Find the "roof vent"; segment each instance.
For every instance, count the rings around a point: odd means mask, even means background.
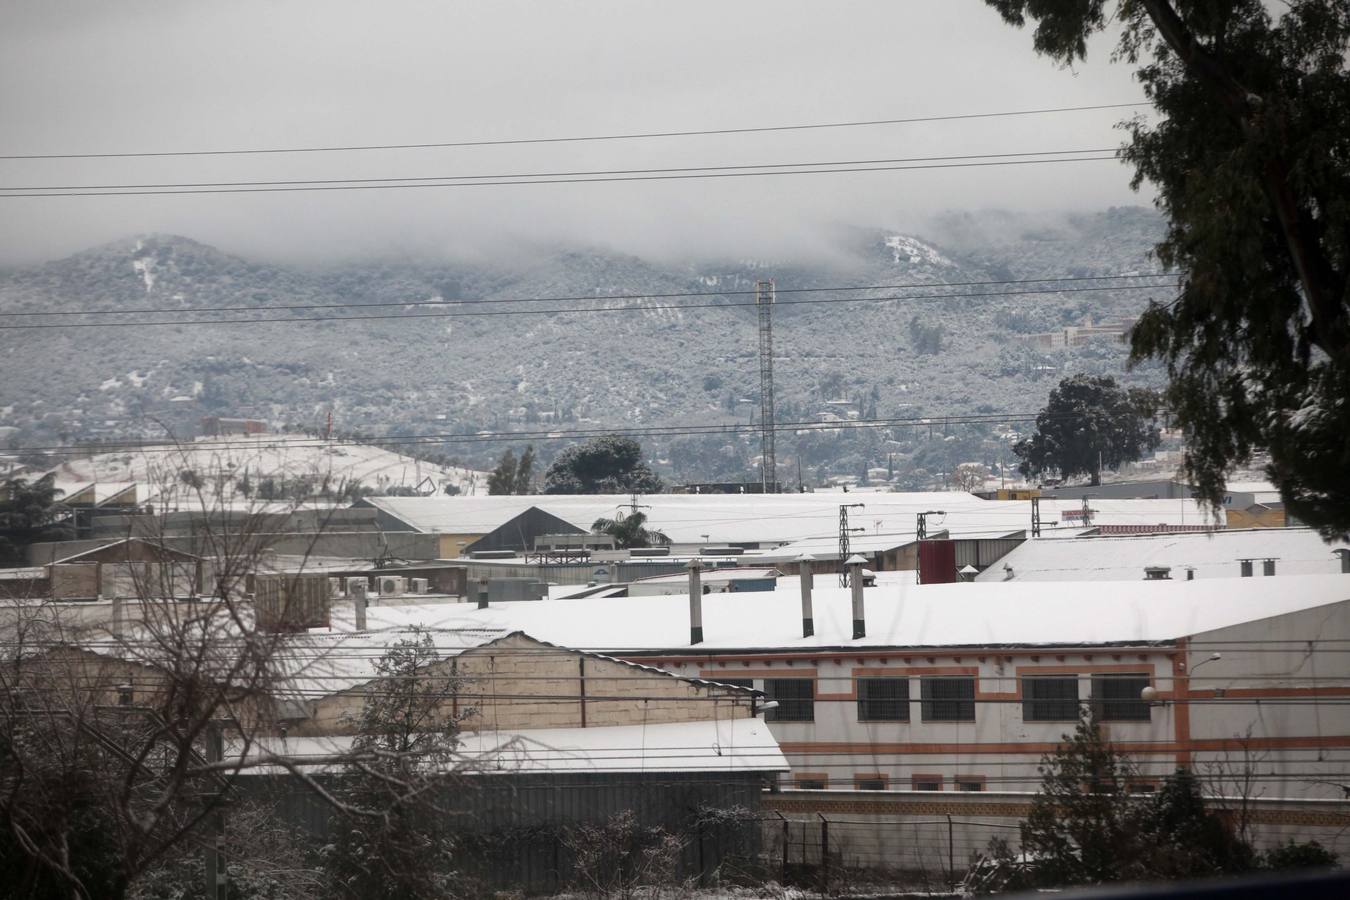
[[[1144,571],[1145,573],[1145,580],[1171,580],[1171,568],[1166,566],[1147,566]]]

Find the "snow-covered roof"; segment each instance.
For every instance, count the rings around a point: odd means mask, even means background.
[[[759,580],[779,577],[783,574],[777,569],[770,567],[738,567],[703,571],[700,576],[703,584],[720,583],[743,580]],[[645,584],[666,584],[687,583],[688,573],[671,574],[651,576],[637,579],[636,583]]]
[[[100,505],[135,488],[138,484],[133,481],[94,481],[90,479],[64,479],[60,477],[61,470],[57,469],[58,476],[54,483],[54,487],[62,492],[59,501],[73,500],[87,491],[92,492],[92,502],[96,505]]]
[[[489,774],[506,773],[584,772],[595,773],[674,772],[760,772],[787,771],[789,767],[775,738],[761,719],[739,718],[678,723],[503,731],[487,730],[462,733],[453,764],[469,773]],[[252,749],[248,758],[259,759],[268,754],[285,756],[299,763],[351,752],[353,737],[322,737],[318,738],[262,738]],[[263,774],[282,771],[279,767],[251,767],[248,771]],[[228,758],[237,759],[240,749],[233,747]]]
[[[1147,582],[1140,580],[1108,582],[965,583],[919,586],[909,577],[882,581],[865,591],[867,637],[853,640],[850,591],[817,578],[814,594],[815,636],[801,637],[799,583],[796,577],[779,578],[776,591],[705,595],[702,606],[705,641],[694,650],[847,648],[1126,645],[1160,642],[1350,599],[1350,577],[1342,575],[1290,575],[1279,579],[1239,578]],[[640,651],[690,650],[688,597],[682,594],[628,598],[597,597],[494,604],[482,611],[473,604],[451,603],[371,609],[372,623],[390,618],[404,624],[416,622],[443,628],[493,628],[522,631],[536,638],[569,647],[618,654]]]
[[[1333,549],[1350,546],[1344,543],[1327,544],[1310,528],[1273,528],[1194,533],[1113,536],[1045,537],[1023,543],[977,577],[977,581],[1009,581],[1005,566],[1012,568],[1012,581],[1095,581],[1143,579],[1145,567],[1170,567],[1172,579],[1185,579],[1187,568],[1194,568],[1194,578],[1239,577],[1241,559],[1277,558],[1277,576],[1340,572],[1340,564]]]
[[[362,685],[378,677],[376,666],[391,647],[404,640],[418,640],[423,633],[429,635],[439,658],[446,659],[501,639],[510,633],[509,629],[494,627],[446,628],[423,628],[420,632],[412,630],[415,623],[399,624],[397,615],[385,615],[370,631],[358,632],[353,629],[349,618],[337,616],[335,611],[333,630],[315,630],[295,636],[286,642],[284,652],[278,654],[277,660],[287,673],[285,693],[301,700],[313,700]]]
[[[966,531],[1007,533],[1031,525],[1030,501],[989,501],[961,492],[928,492],[924,493],[871,493],[859,496],[825,493],[763,495],[751,494],[660,494],[640,497],[649,526],[664,532],[677,544],[782,543],[812,539],[837,541],[840,503],[861,502],[866,507],[850,509],[850,524],[867,530],[859,535],[886,536],[913,534],[917,513],[942,509],[947,515],[928,518],[929,532],[946,529],[955,537]],[[534,505],[586,531],[597,518],[614,516],[628,506],[623,497],[612,495],[540,495],[536,496],[372,497],[366,501],[419,531],[433,533],[485,534]],[[1207,525],[1213,521],[1196,501],[1187,499],[1141,500],[1092,499],[1091,525]],[[1080,500],[1045,500],[1040,505],[1043,528],[1082,527]]]
[[[837,535],[829,537],[796,541],[774,548],[748,551],[739,558],[749,563],[775,562],[794,562],[803,554],[807,554],[818,560],[837,560],[839,553]],[[911,530],[884,534],[855,534],[850,536],[850,553],[866,555],[889,551],[914,542],[917,538],[916,532]],[[1012,536],[1023,537],[1025,529],[1010,531],[999,529],[960,528],[952,537],[973,539],[978,538],[994,539]],[[1074,527],[1062,529],[1065,533],[1077,534],[1090,529]],[[939,536],[948,529],[944,526],[935,532],[930,531],[930,536]]]

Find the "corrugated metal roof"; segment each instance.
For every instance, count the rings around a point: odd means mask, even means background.
[[[779,544],[794,541],[837,538],[840,503],[863,502],[866,508],[852,509],[850,521],[873,535],[912,534],[918,512],[945,510],[948,517],[930,517],[929,532],[947,528],[956,537],[963,531],[1005,533],[1030,526],[1030,501],[988,501],[961,492],[913,493],[734,495],[659,494],[641,497],[649,527],[665,532],[675,543],[701,545],[739,543]],[[542,495],[536,496],[440,497],[373,497],[363,500],[417,530],[432,533],[486,533],[534,505],[586,531],[597,518],[613,517],[628,505],[616,495]],[[1194,500],[1092,500],[1092,524],[1208,524],[1211,520],[1201,506]],[[1067,514],[1081,510],[1081,500],[1041,500],[1041,516],[1046,528],[1084,526]]]
[[[461,733],[452,764],[470,774],[573,772],[601,773],[676,772],[788,771],[789,767],[778,743],[762,720],[743,718],[678,723],[505,731],[486,730]],[[285,756],[303,766],[312,759],[311,773],[331,768],[320,760],[352,751],[352,737],[260,738],[246,758],[261,762],[269,755]],[[257,774],[281,773],[282,767],[253,766],[247,770]],[[237,759],[241,748],[231,747],[227,758]]]
[[[468,603],[380,609],[378,614],[395,613],[402,619],[443,626],[518,629],[536,638],[569,647],[619,654],[636,651],[901,647],[1067,646],[1161,642],[1250,621],[1350,600],[1350,577],[1342,575],[1280,576],[1280,580],[1244,578],[1149,582],[1141,580],[1106,582],[1027,582],[915,585],[912,573],[881,574],[878,585],[865,591],[867,637],[853,640],[850,591],[817,581],[814,598],[815,636],[803,639],[800,628],[799,583],[797,577],[780,578],[775,592],[706,595],[702,601],[705,642],[690,649],[688,597],[683,594],[630,598],[595,597],[494,605],[483,611]]]
[[[1350,546],[1344,543],[1328,545],[1310,528],[1274,528],[1195,533],[1087,536],[1074,538],[1046,537],[1026,541],[978,577],[977,581],[1007,581],[1006,565],[1011,568],[1014,581],[1126,581],[1143,579],[1145,566],[1170,566],[1172,579],[1185,579],[1187,567],[1194,567],[1196,578],[1238,577],[1240,559],[1277,558],[1277,576],[1339,573],[1340,561],[1333,555],[1333,548]]]

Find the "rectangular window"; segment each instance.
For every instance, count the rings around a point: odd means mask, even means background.
[[[911,789],[917,791],[938,791],[942,790],[942,775],[932,775],[914,774],[911,779]]]
[[[854,776],[854,786],[855,790],[863,790],[882,791],[887,789],[887,779],[885,775],[877,773],[869,773],[867,774],[858,774]]]
[[[975,676],[925,676],[921,680],[922,715],[925,722],[975,722]]]
[[[1149,703],[1141,698],[1141,691],[1151,683],[1147,674],[1101,674],[1092,676],[1092,697],[1094,710],[1097,720],[1102,722],[1151,721],[1151,711]]]
[[[909,680],[904,678],[862,677],[857,679],[857,706],[858,720],[862,722],[873,721],[885,721],[906,722],[910,720],[909,705]]]
[[[1023,719],[1030,722],[1073,721],[1079,718],[1078,679],[1076,675],[1022,676]]]
[[[782,679],[765,679],[765,695],[767,700],[778,702],[778,708],[766,710],[766,721],[789,722],[814,722],[814,679],[784,678]]]
[[[825,790],[827,787],[827,776],[819,773],[802,773],[795,776],[795,783],[797,788],[803,790]]]
[[[985,777],[961,776],[954,777],[955,790],[969,792],[979,792],[985,790]]]

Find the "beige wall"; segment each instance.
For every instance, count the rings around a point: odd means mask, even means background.
[[[446,712],[461,715],[464,730],[518,730],[632,724],[658,724],[751,717],[751,699],[743,692],[726,687],[701,685],[662,672],[543,644],[521,635],[513,635],[438,664],[438,674],[456,673],[463,681],[462,693]],[[312,703],[312,718],[291,728],[292,735],[348,734],[361,711],[368,685],[362,685]]]

